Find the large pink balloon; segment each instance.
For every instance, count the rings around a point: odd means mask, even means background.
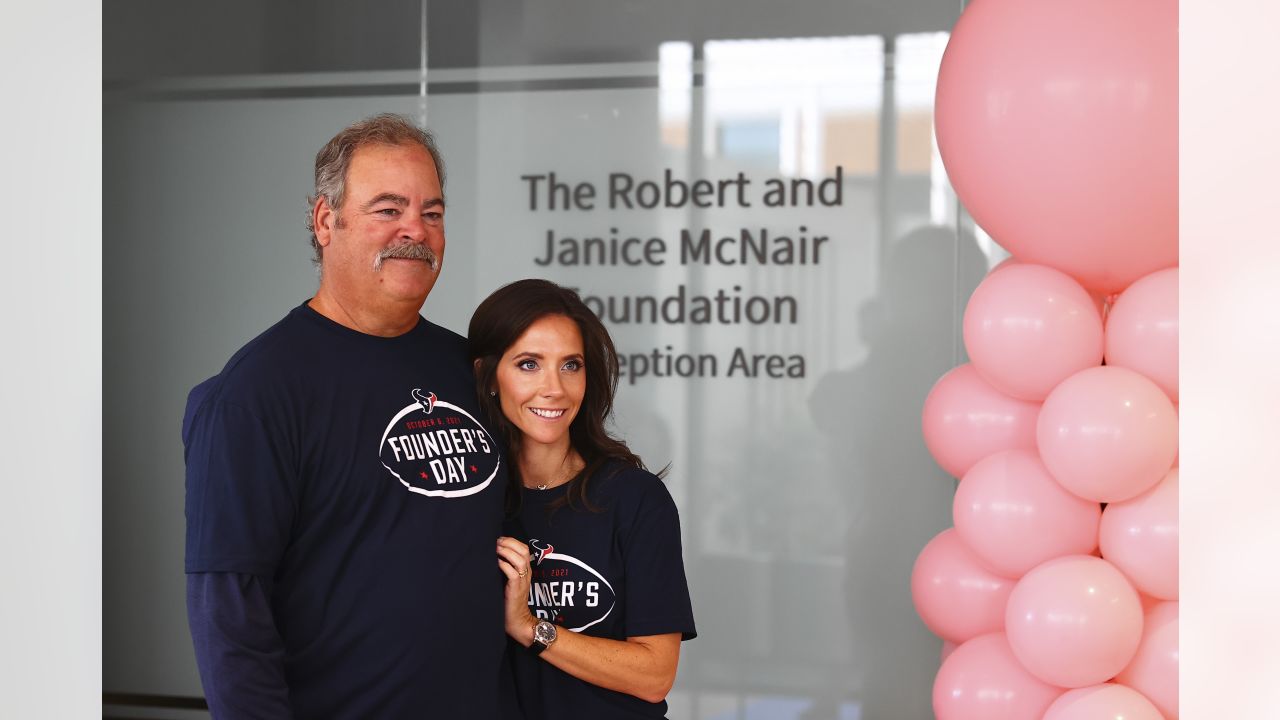
[[[1106,366],[1082,371],[1065,380],[1046,398],[1037,421],[1037,443],[1041,458],[1056,480],[1073,493],[1087,499],[1102,502],[1118,502],[1134,497],[1155,485],[1167,474],[1177,453],[1177,413],[1167,396],[1151,381],[1131,370]]]
[[[1055,700],[1043,716],[1043,720],[1164,720],[1155,705],[1141,694],[1126,686],[1110,683],[1068,691]]]
[[[1178,491],[1179,471],[1175,468],[1151,490],[1124,502],[1109,504],[1102,516],[1099,539],[1103,557],[1118,567],[1139,591],[1163,600],[1178,600],[1178,546],[1179,540]]]
[[[1019,663],[1011,651],[1004,633],[993,633],[974,638],[961,645],[945,659],[937,675],[933,688],[933,708],[937,720],[1039,720],[1045,710],[1063,690],[1032,677]]]
[[[998,391],[1022,400],[1037,401],[1044,399],[1055,386],[1074,373],[1100,364],[1103,357],[1103,326],[1101,317],[1087,291],[1065,274],[1044,266],[1019,263],[989,275],[973,293],[965,310],[963,326],[964,342],[974,368]]]
[[[1179,676],[1179,633],[1178,628],[1179,606],[1178,602],[1167,602],[1156,606],[1146,614],[1141,642],[1133,660],[1114,680],[1134,688],[1154,703],[1167,720],[1177,720],[1179,716],[1178,680]]]
[[[1107,317],[1105,328],[1105,357],[1107,365],[1129,368],[1151,379],[1176,403],[1178,399],[1179,351],[1178,268],[1171,268],[1143,277],[1118,296]]]
[[[978,224],[1016,257],[1062,269],[1097,291],[1118,292],[1145,274],[1178,264],[1178,83],[1177,4],[1163,0],[1081,0],[1065,3],[982,0],[969,4],[954,29],[940,67],[936,101],[936,133],[947,173],[959,196]]]
[[[1052,478],[1033,450],[1014,450],[999,453],[981,460],[967,473],[957,489],[953,504],[955,530],[965,545],[985,565],[998,574],[1017,578],[1041,563],[1063,555],[1089,554],[1097,547],[1098,531],[1102,510],[1098,503],[1080,498],[1068,492]]]
[[[1000,393],[983,380],[971,364],[966,363],[953,369],[938,380],[925,401],[922,424],[925,443],[933,457],[944,470],[955,477],[960,478],[979,460],[998,451],[1019,448],[1035,449],[1036,445],[1036,420],[1040,404],[1015,399]]]
[[[912,596],[917,612],[930,630],[945,640],[962,642],[978,635],[998,630],[1003,627],[1005,606],[1014,584],[1014,580],[996,575],[984,567],[963,544],[953,529],[947,529],[930,541],[921,552],[914,564],[911,581]]]
[[[1119,570],[1102,559],[1081,554],[1052,560],[1030,571],[1018,582],[1009,598],[1006,613],[1006,632],[1014,654],[1028,671],[1045,682],[1064,687],[1076,688],[1101,683],[1115,676],[1132,660],[1142,635],[1143,617],[1139,596]]]

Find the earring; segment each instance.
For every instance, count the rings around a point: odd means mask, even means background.
[[[495,390],[490,390],[489,392],[489,396],[492,397],[496,397],[497,394]]]

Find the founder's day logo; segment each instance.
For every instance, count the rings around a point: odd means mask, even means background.
[[[556,621],[576,633],[604,621],[615,607],[615,594],[611,585],[597,570],[574,556],[556,552],[552,544],[535,538],[528,541],[533,559],[532,576],[528,601],[531,612],[538,618]]]
[[[475,494],[487,488],[496,476],[501,462],[496,443],[482,425],[464,409],[439,399],[435,393],[415,388],[409,394],[414,401],[398,412],[388,425],[380,441],[379,454],[382,465],[410,492],[433,497],[457,498]]]

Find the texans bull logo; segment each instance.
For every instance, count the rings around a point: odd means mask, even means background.
[[[425,414],[431,414],[438,399],[434,392],[430,392],[424,396],[419,388],[414,388],[411,393],[412,397],[417,401],[422,408]]]
[[[544,543],[537,539],[530,539],[529,544],[535,558],[534,565],[540,565],[545,557],[554,552],[554,546],[549,543]]]

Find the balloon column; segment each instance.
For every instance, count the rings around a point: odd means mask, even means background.
[[[960,479],[953,507],[954,528],[945,529],[921,551],[912,574],[912,596],[921,618],[948,648],[935,681],[932,704],[939,720],[1025,720],[1129,717],[1174,720],[1178,717],[1178,468],[1177,4],[1171,0],[1079,0],[1069,3],[972,0],[954,29],[940,69],[936,103],[937,140],[952,184],[977,223],[1016,258],[988,275],[967,304],[962,332],[970,361],[939,379],[924,405],[925,443],[940,466]]]

